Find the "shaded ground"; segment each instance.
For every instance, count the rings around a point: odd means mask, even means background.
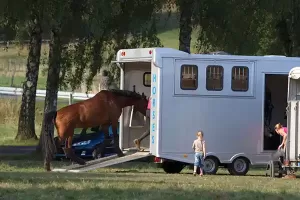
[[[16,155],[25,154],[29,154],[35,151],[36,146],[0,146],[0,155]]]

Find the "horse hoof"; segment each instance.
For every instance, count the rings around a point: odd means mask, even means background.
[[[86,162],[82,162],[79,164],[84,165],[86,164]]]
[[[118,155],[117,153],[118,157],[122,157],[125,156],[124,153],[118,153]]]
[[[83,160],[78,160],[78,162],[77,163],[81,165],[85,165],[87,163]]]

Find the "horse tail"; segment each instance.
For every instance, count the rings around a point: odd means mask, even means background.
[[[44,150],[44,156],[46,168],[50,170],[50,162],[56,152],[56,147],[54,139],[54,134],[49,130],[49,126],[47,126],[47,124],[54,123],[55,126],[55,120],[57,115],[57,111],[51,111],[47,113],[46,112],[44,117],[43,132],[43,139],[42,139]]]

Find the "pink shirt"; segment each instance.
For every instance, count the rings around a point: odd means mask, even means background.
[[[284,132],[287,134],[288,132],[287,127],[283,127]]]
[[[151,102],[150,98],[151,100],[151,96],[148,101],[148,104],[147,109],[150,110],[151,108]]]

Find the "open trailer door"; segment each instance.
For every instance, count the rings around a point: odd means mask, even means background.
[[[288,104],[287,111],[288,131],[288,135],[286,153],[286,158],[290,161],[290,165],[293,166],[298,166],[300,155],[300,148],[299,150],[300,144],[300,139],[299,135],[300,127],[300,67],[296,67],[292,69],[291,69],[289,74],[288,85]]]
[[[114,61],[111,63],[116,63],[120,67],[121,71],[120,85],[120,89],[125,90],[134,91],[141,94],[144,93],[148,98],[150,97],[151,83],[151,59],[133,59],[129,60]],[[130,148],[134,147],[133,140],[140,137],[149,127],[149,122],[146,121],[148,120],[145,116],[138,112],[136,112],[134,106],[124,108],[122,114],[120,118],[120,148],[124,150]],[[141,143],[141,147],[145,149],[149,150],[150,142],[149,137],[146,137]]]

